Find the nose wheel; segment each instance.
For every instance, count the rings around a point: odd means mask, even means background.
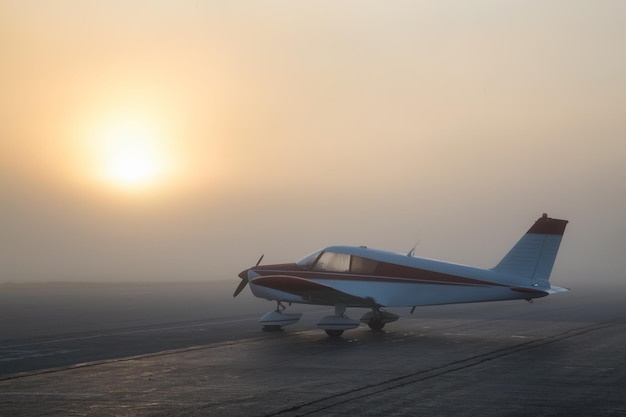
[[[262,327],[262,331],[267,332],[278,332],[283,331],[283,330],[282,326],[278,325],[265,325]]]
[[[266,332],[275,332],[282,331],[284,326],[296,323],[301,317],[303,313],[286,313],[282,312],[287,308],[279,301],[277,301],[277,306],[275,310],[264,315],[260,320],[262,326],[262,330]]]

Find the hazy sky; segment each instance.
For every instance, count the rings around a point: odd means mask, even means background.
[[[488,267],[493,266],[543,212],[570,220],[552,280],[569,287],[583,280],[626,280],[626,1],[245,1],[159,0],[133,1],[5,0],[0,3],[0,131],[1,194],[0,281],[192,281],[233,278],[265,252],[265,263],[291,261],[328,244],[354,244],[406,252],[418,241],[417,255]]]

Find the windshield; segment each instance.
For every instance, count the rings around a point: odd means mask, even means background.
[[[336,272],[347,273],[350,268],[350,263],[351,255],[332,252],[323,252],[315,264],[313,268],[316,271]]]
[[[319,255],[321,251],[317,251],[308,255],[296,262],[297,265],[304,268],[310,268],[313,263],[317,258]]]

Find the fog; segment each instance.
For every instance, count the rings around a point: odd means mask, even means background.
[[[0,79],[1,210],[0,282],[96,281],[103,282],[233,280],[263,254],[267,263],[292,261],[329,244],[351,244],[407,252],[418,242],[416,255],[485,267],[493,266],[543,212],[570,221],[553,272],[553,282],[571,288],[583,282],[623,282],[626,268],[625,130],[623,111],[626,106],[626,6],[621,2],[474,2],[269,2],[112,2],[96,5],[75,1],[5,1],[0,7],[4,75]],[[148,191],[123,191],[96,179],[91,169],[98,162],[84,147],[101,122],[117,112],[145,117],[161,135],[176,172]]]

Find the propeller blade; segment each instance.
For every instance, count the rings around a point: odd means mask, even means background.
[[[236,289],[233,295],[233,297],[235,297],[241,293],[248,283],[248,279],[244,277]]]
[[[247,285],[248,283],[248,278],[247,274],[248,270],[247,270],[240,273],[239,276],[242,280],[237,287],[233,295],[233,297],[235,297],[240,294]],[[262,254],[254,267],[258,266],[261,262],[264,256],[264,254]]]

